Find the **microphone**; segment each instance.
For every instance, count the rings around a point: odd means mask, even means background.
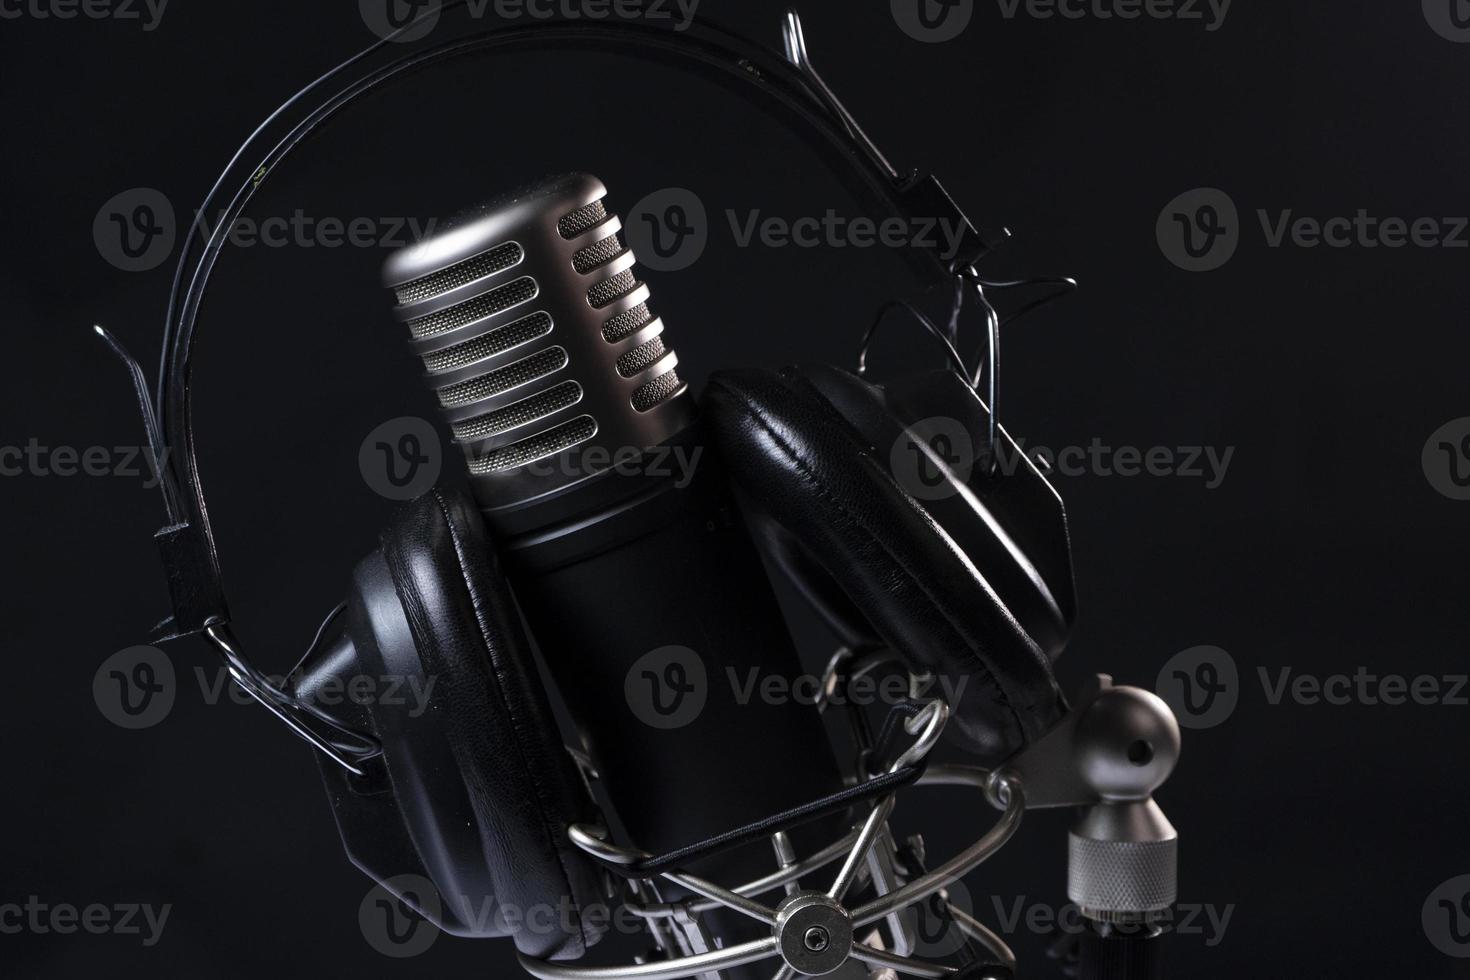
[[[621,222],[605,205],[606,188],[597,178],[581,174],[554,178],[469,212],[388,259],[383,276],[454,438],[466,454],[470,483],[527,623],[621,822],[637,847],[656,854],[687,845],[842,789],[840,771],[818,713],[790,698],[778,704],[761,700],[759,680],[800,676],[800,665],[760,559],[738,512],[713,445],[703,437],[694,400],[620,232]]]

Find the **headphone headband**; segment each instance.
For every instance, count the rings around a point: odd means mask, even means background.
[[[155,397],[150,401],[142,368],[103,326],[95,329],[130,369],[164,497],[168,523],[154,535],[166,570],[173,611],[155,630],[154,643],[202,633],[219,649],[237,682],[315,746],[354,772],[353,760],[371,756],[375,749],[278,689],[244,657],[230,629],[219,561],[198,470],[190,403],[194,332],[209,280],[236,220],[262,183],[308,137],[356,101],[415,70],[463,56],[553,47],[625,50],[713,80],[781,116],[822,155],[847,188],[868,206],[908,219],[938,219],[962,230],[958,249],[945,257],[937,246],[908,248],[903,254],[925,286],[962,275],[1009,233],[981,234],[934,177],[894,169],[811,65],[799,16],[790,11],[783,24],[784,59],[731,31],[697,22],[678,32],[637,22],[552,21],[526,26],[476,28],[432,46],[419,45],[376,68],[369,61],[419,24],[417,19],[318,78],[275,110],[239,148],[198,211],[183,248],[172,285]],[[222,214],[197,258],[194,243],[206,214]],[[294,110],[310,107],[263,155],[261,149]],[[470,0],[450,0],[437,14],[467,6]],[[238,181],[226,206],[219,205],[232,181]]]
[[[947,261],[935,250],[916,248],[905,251],[919,276],[931,282],[949,278],[988,251],[991,243],[976,230],[934,177],[901,174],[883,157],[816,72],[807,54],[800,19],[792,12],[785,21],[785,61],[731,31],[697,23],[678,33],[640,23],[554,21],[526,27],[478,28],[468,35],[400,56],[385,66],[362,74],[318,102],[253,168],[233,197],[188,277],[189,288],[181,306],[170,304],[156,404],[162,440],[157,450],[177,481],[169,527],[159,532],[175,606],[167,637],[192,634],[229,619],[194,450],[190,398],[194,330],[208,282],[234,222],[257,189],[303,140],[352,103],[411,71],[461,56],[551,46],[624,47],[684,70],[715,79],[769,107],[770,103],[810,139],[859,198],[901,216],[946,218],[965,230],[957,257]],[[317,80],[282,106],[242,146],[198,213],[209,214],[230,176],[262,141],[267,129],[307,95],[328,86],[393,41],[393,34]],[[191,231],[175,277],[174,300],[189,268]]]

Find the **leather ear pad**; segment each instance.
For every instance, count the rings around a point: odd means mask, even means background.
[[[527,955],[556,959],[576,959],[601,936],[581,913],[600,901],[593,863],[566,838],[569,823],[587,818],[590,807],[557,728],[508,585],[501,574],[481,516],[466,496],[436,489],[403,507],[382,536],[382,549],[427,678],[438,680],[431,710],[437,712],[465,786],[495,887],[495,912],[508,914],[518,948]]]
[[[1048,659],[998,597],[984,575],[939,524],[894,479],[880,454],[797,368],[776,372],[760,370],[722,372],[712,376],[702,400],[703,412],[749,509],[753,529],[779,562],[842,632],[853,633],[855,618],[916,667],[937,673],[955,710],[953,723],[971,750],[989,762],[1003,760],[1052,727],[1066,710]]]

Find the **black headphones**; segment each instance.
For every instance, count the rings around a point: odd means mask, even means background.
[[[991,763],[1007,758],[1046,732],[1066,711],[1050,667],[1067,640],[1076,613],[1066,519],[1059,496],[995,421],[993,355],[987,401],[975,391],[981,374],[956,352],[954,323],[966,294],[976,294],[987,315],[992,356],[1000,321],[985,298],[987,289],[1062,282],[988,283],[973,268],[997,239],[978,233],[934,178],[899,174],[876,149],[812,67],[795,14],[786,23],[786,61],[726,32],[702,24],[677,34],[640,24],[560,22],[476,32],[369,68],[386,39],[319,79],[280,109],[243,146],[198,213],[225,213],[191,268],[192,234],[175,276],[156,402],[149,399],[142,371],[105,330],[100,332],[131,366],[156,460],[167,461],[162,482],[169,522],[158,534],[174,606],[157,639],[203,633],[223,654],[235,680],[318,749],[339,827],[353,861],[451,933],[514,937],[522,953],[540,959],[576,959],[599,938],[600,925],[580,913],[605,897],[604,868],[568,841],[569,825],[597,822],[590,794],[558,731],[517,607],[481,513],[466,496],[438,488],[401,508],[355,573],[352,593],[282,690],[249,665],[232,633],[195,456],[189,404],[194,323],[229,228],[261,183],[311,132],[366,93],[414,69],[466,54],[552,46],[624,47],[731,84],[800,126],[864,200],[899,216],[963,222],[962,248],[951,261],[919,248],[907,255],[924,284],[954,283],[956,317],[947,330],[907,307],[946,352],[945,367],[882,385],[832,365],[717,372],[702,397],[701,413],[758,541],[851,649],[889,648],[916,671],[970,678],[954,716],[965,747]],[[316,697],[333,677],[359,675],[436,678],[426,711],[379,703],[326,711]],[[850,790],[724,836],[726,844],[854,803]],[[933,447],[933,419],[953,420],[978,448],[963,470]],[[946,492],[917,493],[895,466],[894,445],[926,458]],[[487,907],[559,909],[551,929],[475,913]],[[426,881],[438,898],[394,886],[405,875]],[[243,164],[251,169],[223,208],[218,201]],[[251,156],[269,132],[285,129],[266,155]],[[317,99],[293,127],[284,116]]]

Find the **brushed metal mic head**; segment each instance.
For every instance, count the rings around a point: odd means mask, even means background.
[[[663,343],[663,322],[650,311],[650,289],[637,278],[635,254],[622,242],[620,219],[605,206],[606,186],[588,174],[556,177],[463,214],[437,233],[389,257],[383,280],[394,295],[396,315],[406,326],[456,441],[466,452],[473,490],[485,509],[521,504],[603,475],[642,450],[670,440],[694,420],[693,400],[677,371],[677,355]]]

